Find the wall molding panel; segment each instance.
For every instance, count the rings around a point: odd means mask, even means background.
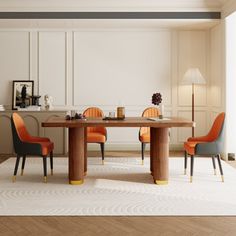
[[[1,80],[0,97],[0,104],[4,104],[11,107],[12,100],[12,96],[10,95],[12,91],[12,80],[30,80],[30,36],[29,32],[25,31],[9,31],[3,30],[5,31],[0,31],[0,76]]]
[[[61,32],[57,31],[49,32],[40,31],[38,34],[38,67],[39,89],[39,95],[44,93],[49,94],[54,98],[54,106],[65,106],[67,102],[66,92],[67,84],[66,61],[67,63],[66,50],[67,52],[66,46],[67,48],[66,39],[66,32]],[[58,87],[60,89],[54,89]]]

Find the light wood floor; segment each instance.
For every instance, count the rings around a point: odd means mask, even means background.
[[[165,217],[130,217],[124,216],[126,217],[0,217],[0,236],[23,235],[44,235],[57,236],[63,235],[90,236],[94,235],[113,236],[126,236],[157,235],[170,236],[174,235],[189,236],[205,236],[219,236],[223,235],[232,236],[236,235],[236,217]],[[136,157],[141,154],[137,152],[107,152],[106,156],[119,157],[123,156]],[[183,156],[183,153],[179,152],[172,152],[170,156]],[[101,155],[97,152],[91,152],[88,156],[96,156]],[[0,163],[9,158],[5,156],[0,156]],[[230,164],[236,168],[236,162],[231,160]]]

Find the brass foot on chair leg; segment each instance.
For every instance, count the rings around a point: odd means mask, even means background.
[[[51,169],[51,175],[53,175],[53,169]]]
[[[16,176],[13,176],[12,179],[13,184],[16,180]]]
[[[22,177],[24,173],[24,169],[21,169],[21,175]]]
[[[217,175],[216,170],[215,168],[214,171],[214,175]]]
[[[144,165],[144,160],[142,160],[142,165]]]
[[[102,160],[102,165],[104,165],[104,160]]]
[[[225,176],[221,175],[222,182],[224,182],[224,177]]]
[[[191,175],[190,177],[190,182],[191,184],[193,179]]]
[[[47,183],[47,176],[44,176],[43,180],[44,178],[44,183]]]
[[[184,175],[188,174],[187,173],[187,169],[184,169]]]
[[[88,175],[87,174],[87,172],[84,172],[84,176]]]

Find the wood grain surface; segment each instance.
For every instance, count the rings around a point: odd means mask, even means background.
[[[51,117],[46,121],[42,123],[43,128],[44,127],[65,127],[69,128],[78,127],[94,127],[98,126],[107,127],[171,127],[191,127],[195,126],[195,123],[189,120],[183,118],[177,117],[169,117],[168,120],[162,119],[164,120],[154,121],[148,120],[148,118],[142,117],[128,117],[124,119],[126,120],[102,120],[102,118],[87,118],[87,120],[67,120],[63,117]]]

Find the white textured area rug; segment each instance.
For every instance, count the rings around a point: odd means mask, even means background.
[[[0,215],[89,215],[91,216],[112,215],[116,216],[123,215],[137,216],[142,215],[168,216],[173,215],[236,215],[236,170],[227,164],[223,162],[223,168],[225,175],[225,182],[222,184],[219,172],[214,177],[211,159],[196,158],[195,163],[195,169],[193,184],[189,183],[189,176],[183,175],[183,158],[170,158],[170,175],[169,184],[162,186],[154,185],[149,169],[149,160],[146,158],[144,166],[140,165],[140,158],[105,158],[105,166],[101,165],[101,158],[89,158],[88,174],[83,185],[72,186],[68,184],[67,176],[68,162],[66,158],[54,158],[54,176],[49,176],[47,184],[42,183],[42,160],[38,158],[30,158],[26,160],[25,172],[25,176],[17,176],[17,181],[12,183],[11,178],[16,159],[12,158],[0,165]]]

